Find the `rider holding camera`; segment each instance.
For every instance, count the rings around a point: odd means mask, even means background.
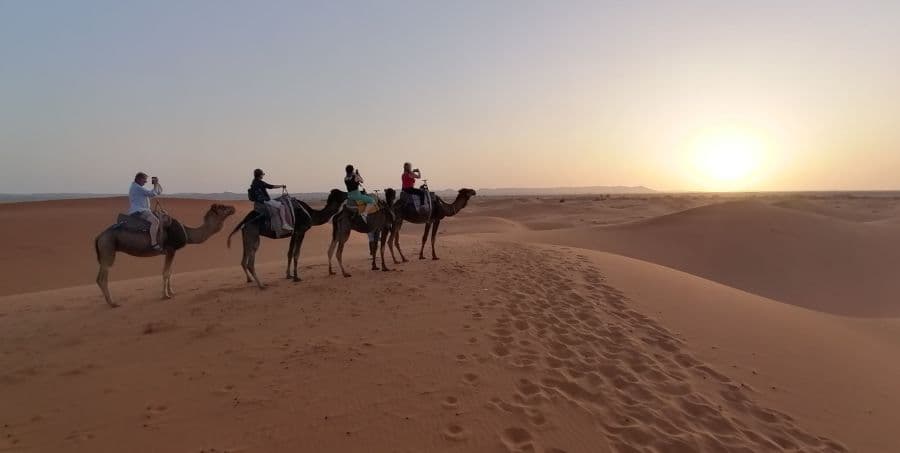
[[[131,185],[129,191],[129,197],[130,207],[128,213],[130,215],[136,215],[150,223],[149,233],[150,235],[151,248],[157,252],[162,252],[162,248],[158,243],[158,233],[160,221],[150,208],[150,199],[162,194],[162,188],[157,177],[152,177],[153,189],[146,189],[143,187],[147,182],[148,174],[140,172],[135,175],[134,181]]]

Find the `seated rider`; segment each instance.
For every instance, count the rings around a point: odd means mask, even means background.
[[[365,222],[367,214],[375,212],[375,199],[368,195],[360,192],[359,187],[364,181],[359,173],[352,164],[345,167],[346,173],[344,180],[348,193],[348,199],[358,203],[365,203],[365,209],[360,210],[360,214]]]
[[[153,176],[152,181],[153,189],[146,189],[143,187],[147,182],[148,177],[146,173],[140,172],[135,175],[134,180],[129,189],[129,197],[130,207],[128,213],[130,215],[135,215],[145,220],[150,223],[149,231],[151,248],[158,253],[164,251],[159,243],[158,245],[158,235],[160,222],[156,215],[151,211],[149,200],[161,194],[162,188],[157,178]]]
[[[421,174],[419,169],[412,169],[412,164],[408,162],[404,164],[404,171],[401,178],[402,180],[402,191],[408,194],[415,195],[424,201],[424,192],[420,189],[414,187],[416,179],[421,179]]]
[[[249,190],[250,198],[254,203],[254,210],[260,214],[269,217],[271,227],[276,233],[280,230],[291,231],[292,227],[282,222],[282,218],[285,218],[283,211],[285,208],[284,204],[271,200],[267,190],[268,189],[286,188],[286,185],[273,185],[266,182],[262,179],[265,174],[262,169],[255,169],[253,173],[254,177]]]

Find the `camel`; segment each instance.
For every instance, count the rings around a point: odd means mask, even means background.
[[[161,221],[161,228],[166,236],[166,240],[162,242],[165,257],[163,273],[163,299],[170,299],[174,294],[171,285],[171,267],[177,250],[188,244],[201,244],[222,229],[225,220],[236,212],[234,207],[214,203],[205,215],[202,226],[194,228],[184,226],[176,220],[164,215]],[[109,227],[95,238],[95,248],[100,269],[96,280],[108,304],[114,308],[120,306],[112,300],[108,287],[108,277],[109,269],[114,264],[116,252],[120,252],[139,257],[152,257],[161,254],[151,249],[149,234],[145,231],[135,231],[116,224]]]
[[[400,255],[403,263],[408,261],[403,254],[399,242],[399,234],[404,221],[419,224],[425,224],[425,229],[422,240],[419,259],[425,259],[424,248],[428,238],[429,230],[431,231],[432,259],[439,260],[435,251],[435,240],[441,220],[455,215],[466,206],[470,198],[476,195],[476,190],[464,188],[459,190],[456,199],[450,204],[446,203],[439,197],[435,195],[436,200],[430,213],[421,214],[414,209],[410,209],[408,204],[404,206],[394,206],[395,216],[388,243],[392,258],[395,264],[399,264],[394,255],[395,245]]]
[[[300,250],[307,231],[312,227],[327,223],[339,210],[342,204],[347,198],[347,193],[334,188],[329,194],[324,208],[320,210],[313,209],[303,201],[296,199],[292,199],[295,221],[294,228],[287,254],[286,278],[298,282],[302,281],[298,272],[298,265]],[[265,289],[265,285],[260,280],[255,271],[255,256],[260,244],[260,235],[273,239],[278,239],[269,228],[260,229],[262,219],[255,211],[251,211],[234,229],[229,235],[227,245],[230,249],[232,235],[242,228],[243,251],[241,266],[249,283],[255,282],[260,289]]]
[[[343,276],[348,277],[352,276],[344,268],[342,262],[342,253],[346,242],[350,236],[351,230],[368,234],[370,254],[372,258],[372,270],[378,270],[376,263],[376,253],[380,239],[381,249],[381,270],[389,271],[385,262],[384,253],[384,246],[393,221],[393,212],[390,207],[394,201],[396,193],[393,189],[387,188],[385,192],[386,201],[376,200],[380,209],[374,213],[369,214],[365,223],[359,215],[352,212],[346,207],[332,219],[333,227],[333,239],[328,249],[329,275],[335,275],[332,266],[332,256],[337,250],[337,260]]]

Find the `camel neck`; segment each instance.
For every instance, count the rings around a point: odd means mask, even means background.
[[[461,195],[458,195],[456,199],[450,204],[445,204],[444,208],[447,216],[452,216],[456,214],[465,207],[468,201],[468,198]]]
[[[221,224],[217,225],[208,221],[199,227],[193,228],[185,226],[185,230],[187,234],[187,242],[190,244],[196,244],[203,243],[222,228]]]
[[[330,203],[320,210],[313,209],[304,203],[303,205],[310,215],[313,226],[321,225],[328,222],[338,211],[341,205],[340,203]]]

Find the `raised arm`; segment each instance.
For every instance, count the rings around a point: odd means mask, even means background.
[[[141,191],[141,193],[149,198],[153,198],[161,194],[163,190],[161,185],[159,183],[155,183],[152,189],[147,189],[143,187],[137,187],[137,189]]]

